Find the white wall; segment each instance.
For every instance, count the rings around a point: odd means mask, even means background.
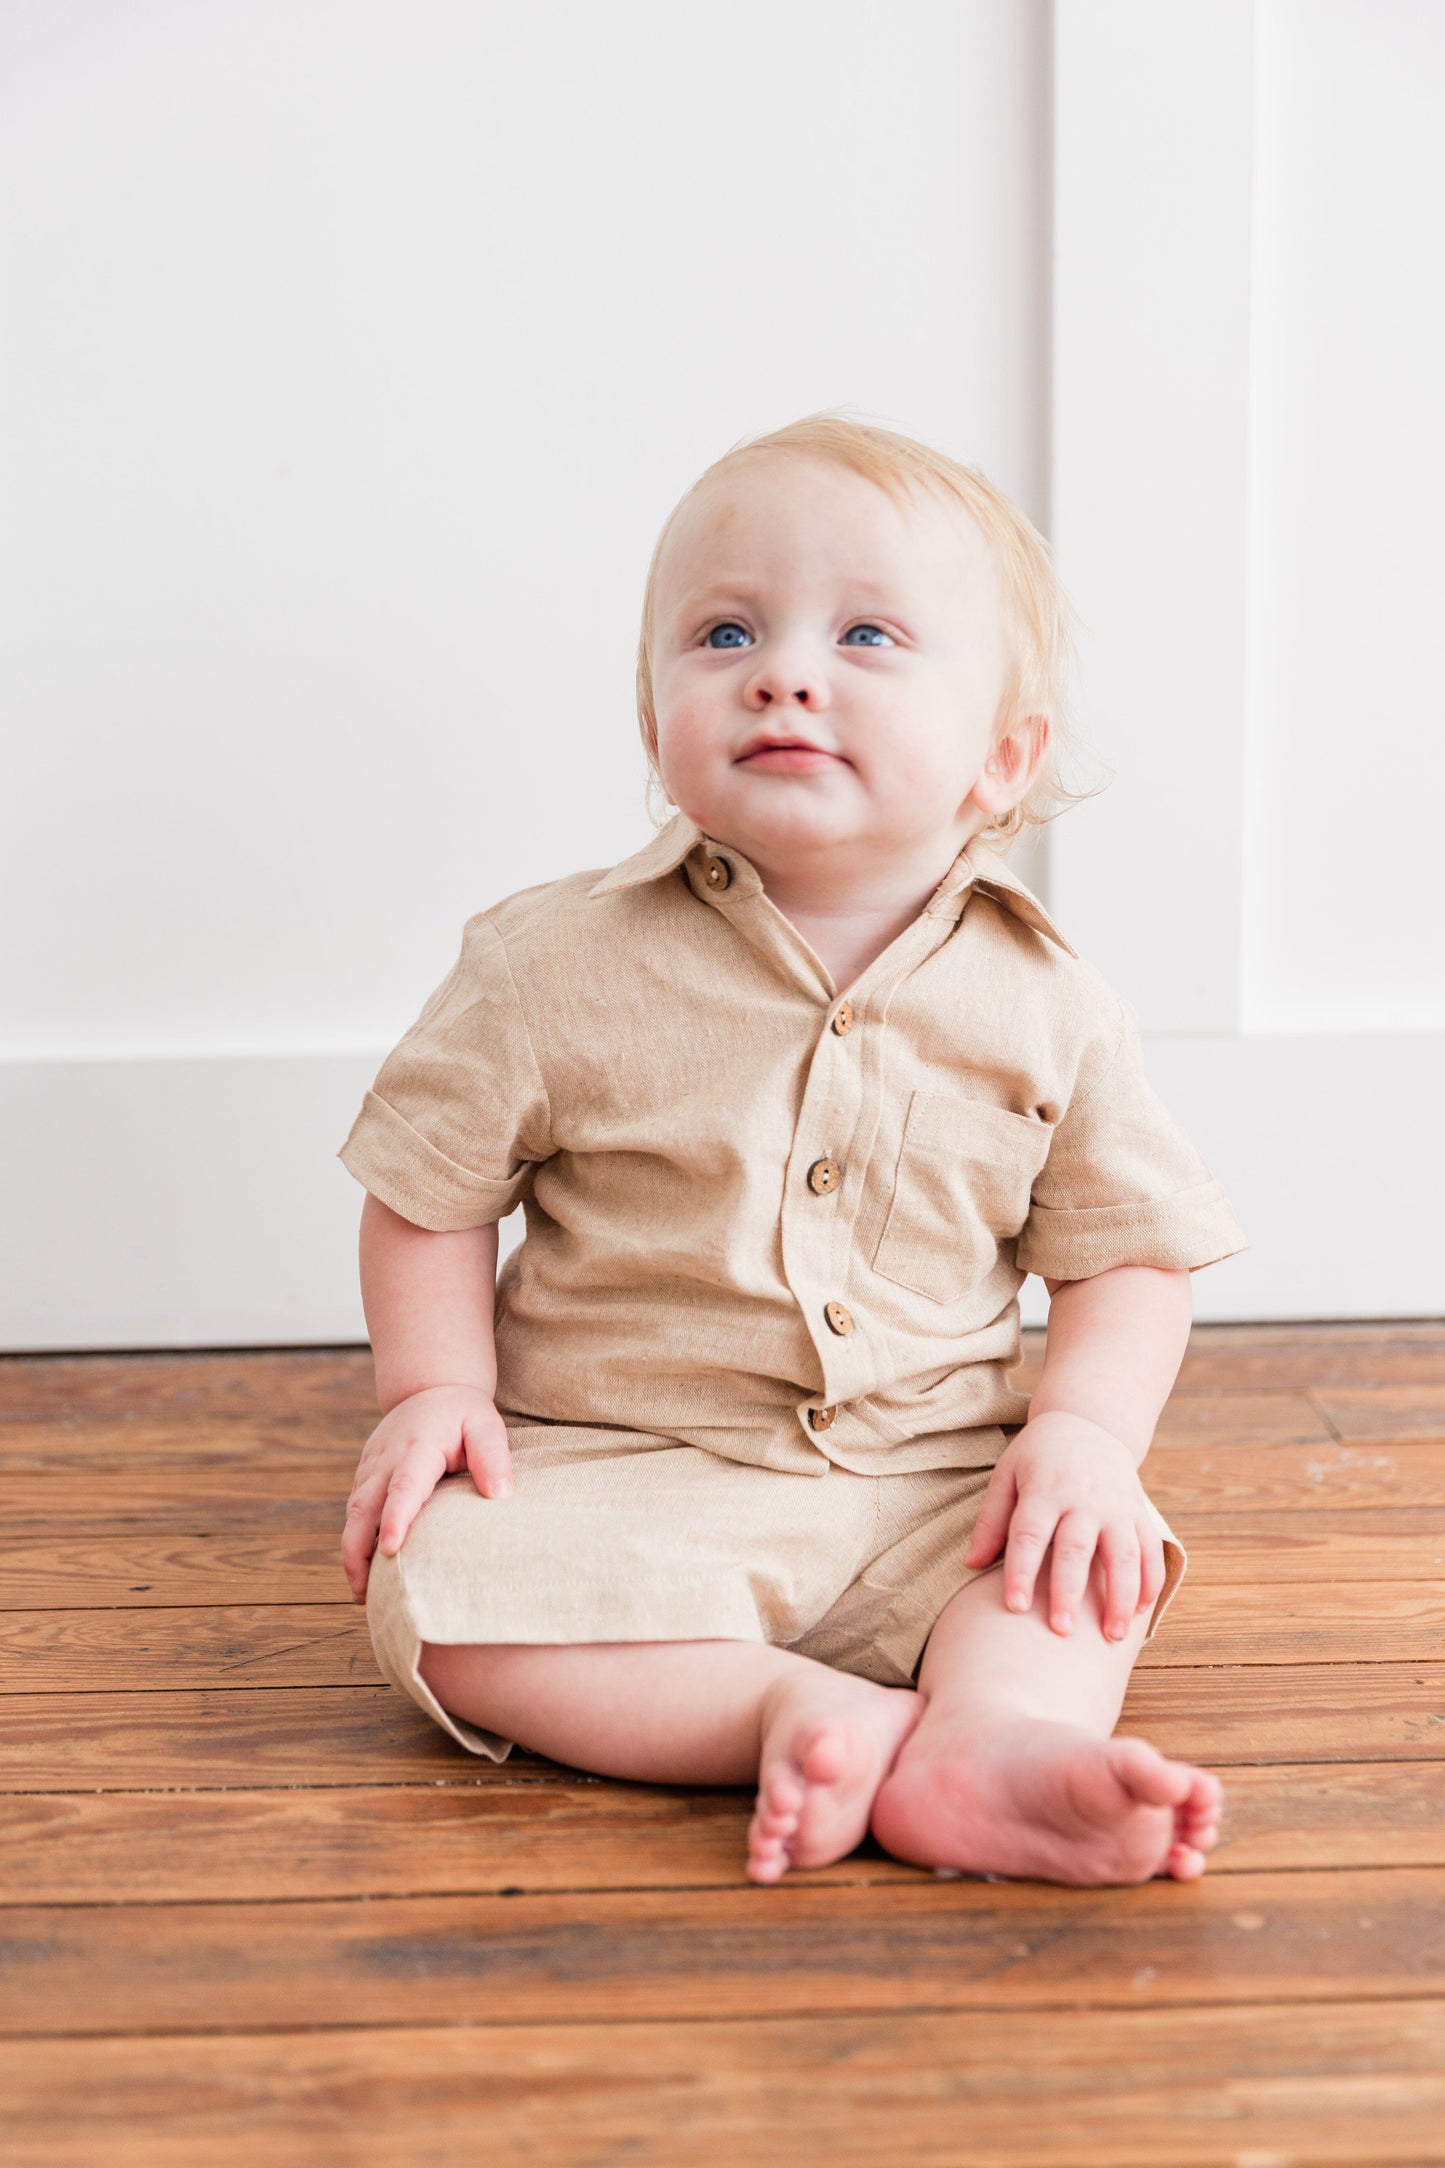
[[[1439,654],[1445,611],[1445,422],[1445,8],[1401,0],[1271,0],[1260,16],[1254,283],[1252,717],[1246,798],[1245,1023],[1254,1030],[1438,1032],[1445,1029],[1445,898],[1440,869],[1440,810],[1445,801],[1445,681]]]
[[[450,964],[463,917],[516,887],[623,855],[648,835],[631,684],[641,583],[657,526],[694,475],[739,436],[845,401],[973,460],[1047,524],[1049,28],[1044,0],[528,0],[258,0],[198,7],[185,0],[10,0],[0,15],[0,277],[7,330],[0,418],[0,687],[8,743],[0,1098],[7,1161],[0,1345],[23,1347],[274,1342],[360,1336],[353,1239],[360,1193],[332,1157],[376,1063]]]
[[[1064,0],[1056,40],[1053,530],[1059,565],[1089,627],[1085,725],[1117,777],[1107,794],[1058,825],[1051,854],[1051,896],[1066,926],[1140,1009],[1155,1078],[1229,1188],[1254,1247],[1196,1282],[1200,1316],[1434,1315],[1445,1311],[1445,1250],[1437,1225],[1445,1184],[1445,983],[1437,811],[1445,776],[1445,699],[1437,660],[1445,549],[1438,516],[1445,466],[1438,388],[1445,374],[1445,297],[1438,274],[1445,184],[1445,11],[1392,0]]]
[[[8,787],[0,868],[0,1347],[231,1344],[358,1338],[354,1186],[333,1156],[377,1062],[450,963],[464,916],[515,887],[625,854],[648,834],[631,693],[637,611],[651,541],[678,493],[729,442],[823,404],[850,403],[978,462],[1045,527],[1084,619],[1084,733],[1116,779],[1053,832],[1048,886],[1070,932],[1140,1007],[1156,1077],[1234,1195],[1255,1247],[1196,1283],[1202,1316],[1415,1315],[1445,1308],[1437,1197],[1445,1190],[1445,1002],[1435,809],[1445,779],[1438,644],[1445,355],[1438,206],[1445,198],[1445,10],[1407,0],[533,0],[10,1],[0,12],[0,684]]]

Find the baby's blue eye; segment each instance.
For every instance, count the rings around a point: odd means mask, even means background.
[[[737,621],[727,621],[712,627],[707,636],[707,644],[715,648],[723,649],[740,647],[750,637]],[[738,637],[719,638],[718,635],[735,635]]]
[[[875,625],[865,623],[849,628],[849,633],[844,635],[845,640],[849,639],[852,633],[866,633],[876,635],[876,640],[871,639],[861,643],[870,646],[882,643],[893,644],[890,636]]]

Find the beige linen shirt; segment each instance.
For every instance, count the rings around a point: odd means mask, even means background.
[[[514,895],[467,921],[458,962],[383,1065],[338,1156],[368,1190],[406,1219],[432,1231],[480,1227],[524,1205],[527,1237],[498,1274],[498,1405],[508,1420],[594,1426],[692,1444],[735,1461],[821,1475],[830,1462],[862,1474],[991,1464],[1028,1406],[1005,1376],[1020,1354],[1017,1291],[1028,1273],[1073,1280],[1126,1264],[1193,1269],[1246,1247],[1227,1197],[1146,1080],[1133,1013],[1068,943],[1000,856],[976,840],[964,849],[919,916],[848,988],[845,997],[741,854],[679,815],[645,848],[610,871],[582,873]]]

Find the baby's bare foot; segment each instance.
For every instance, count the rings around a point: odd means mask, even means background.
[[[918,1719],[920,1704],[912,1690],[888,1688],[819,1666],[789,1676],[771,1693],[764,1715],[757,1801],[749,1832],[748,1875],[757,1882],[775,1882],[791,1867],[819,1867],[846,1856],[864,1837],[873,1800],[900,1747]]]
[[[967,1727],[922,1724],[879,1791],[871,1819],[873,1834],[894,1856],[923,1865],[1089,1886],[1138,1883],[1160,1874],[1189,1880],[1202,1874],[1217,1838],[1222,1789],[1216,1777],[1185,1763],[1170,1761],[1141,1739],[1097,1737],[1060,1723],[1013,1718]]]

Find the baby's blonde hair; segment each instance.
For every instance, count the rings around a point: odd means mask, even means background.
[[[779,450],[811,454],[851,470],[883,489],[895,502],[906,505],[911,490],[923,489],[968,513],[986,538],[998,569],[1010,666],[993,731],[995,744],[1025,715],[1042,714],[1049,723],[1049,747],[1038,775],[1018,805],[989,823],[984,833],[995,839],[1010,839],[1027,825],[1045,821],[1090,792],[1073,791],[1062,780],[1061,762],[1069,747],[1068,715],[1074,670],[1076,615],[1051,562],[1046,543],[1022,512],[984,475],[923,442],[836,410],[819,410],[768,434],[740,440],[698,477],[671,512],[657,540],[646,580],[637,666],[637,714],[653,783],[660,783],[651,663],[658,573],[665,544],[682,510],[707,482],[747,457]]]

